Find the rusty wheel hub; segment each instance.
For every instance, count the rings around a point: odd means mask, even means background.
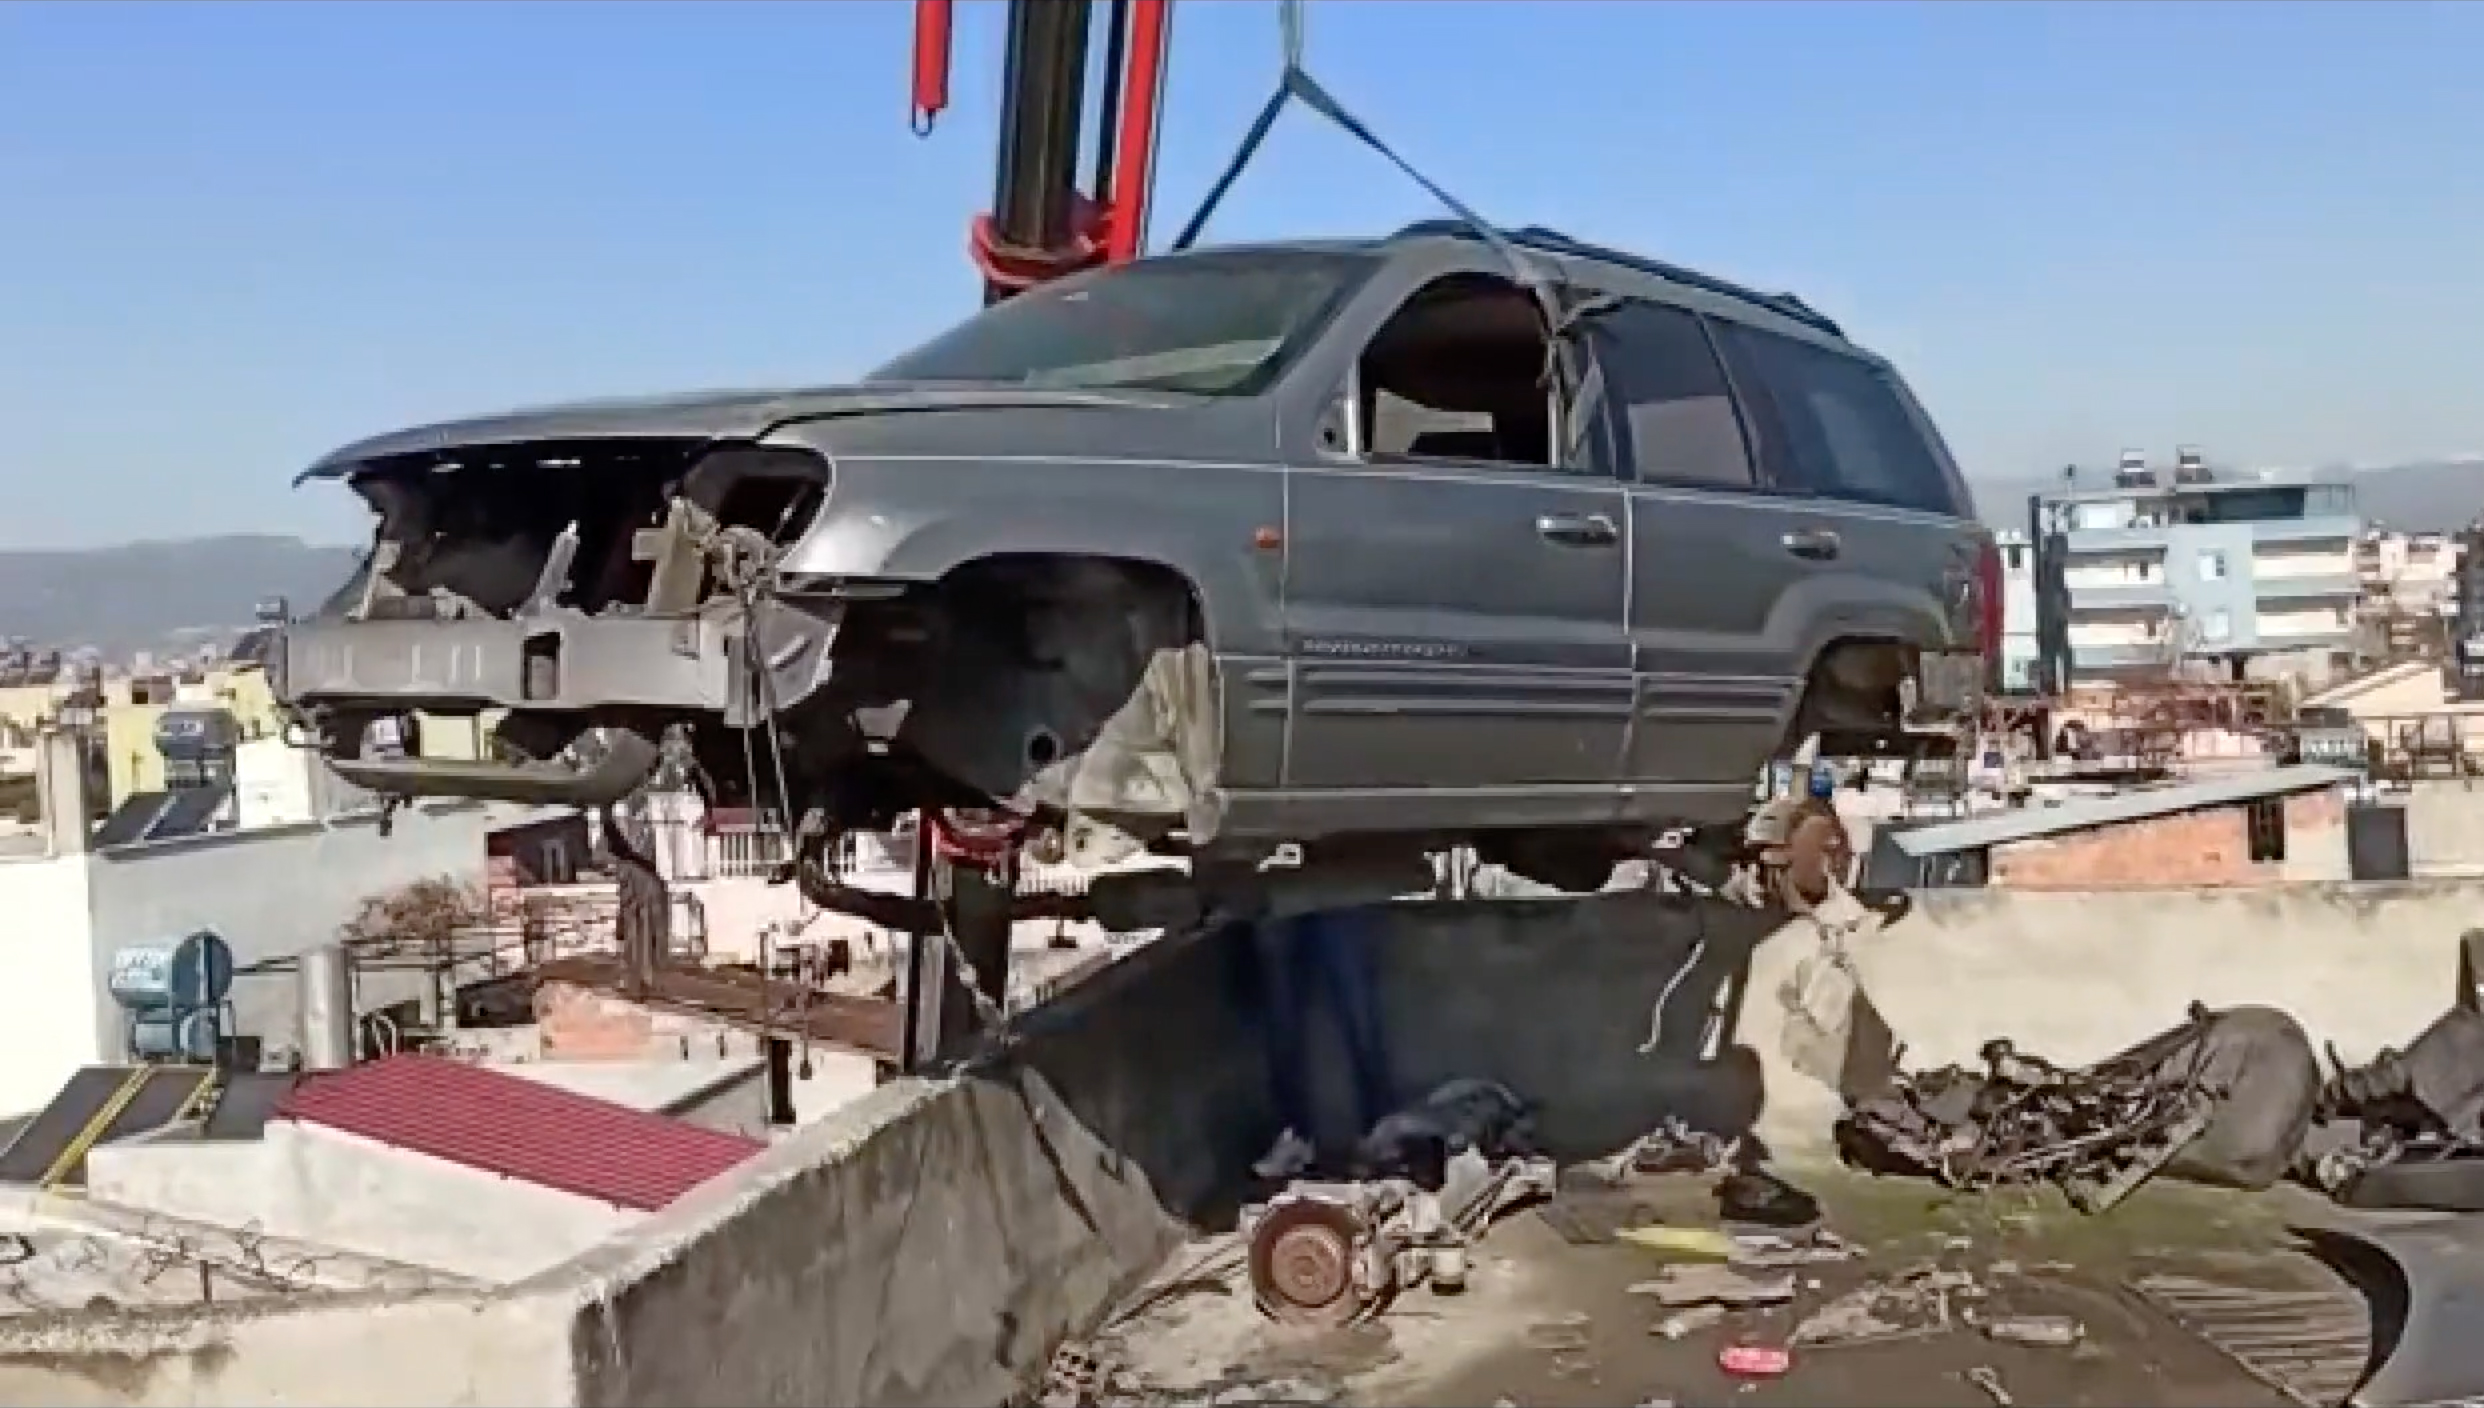
[[[1281,1322],[1332,1327],[1352,1321],[1362,1308],[1353,1273],[1354,1245],[1358,1231],[1353,1215],[1341,1208],[1307,1200],[1272,1205],[1251,1239],[1250,1279],[1261,1310]]]

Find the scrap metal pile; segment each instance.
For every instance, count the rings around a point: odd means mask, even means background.
[[[2420,1207],[2454,1211],[2484,1211],[2484,1013],[2462,1004],[2435,1020],[2404,1052],[2384,1048],[2368,1066],[2347,1068],[2330,1052],[2334,1074],[2322,1092],[2322,1116],[2357,1123],[2352,1144],[2324,1152],[2307,1161],[2309,1180],[2342,1203],[2363,1207]]]
[[[1837,1129],[1839,1144],[1848,1161],[1877,1172],[1923,1175],[1963,1191],[2051,1182],[2082,1212],[2104,1212],[2161,1172],[2229,1186],[2264,1187],[2286,1173],[2312,1117],[2318,1091],[2317,1064],[2301,1028],[2282,1013],[2252,1007],[2215,1012],[2193,1003],[2185,1023],[2105,1061],[2074,1069],[2018,1052],[2005,1040],[1986,1044],[1980,1071],[1951,1066],[1897,1078],[1880,1094],[1855,1102]]]

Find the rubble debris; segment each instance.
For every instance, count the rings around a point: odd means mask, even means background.
[[[1530,1323],[1524,1333],[1524,1341],[1529,1348],[1548,1353],[1574,1352],[1584,1350],[1589,1344],[1590,1317],[1581,1312],[1571,1312],[1553,1319]]]
[[[1797,1345],[1855,1344],[1913,1337],[1946,1330],[1954,1323],[1952,1300],[1979,1300],[1985,1292],[1972,1274],[1927,1263],[1917,1265],[1883,1281],[1869,1283],[1832,1300],[1797,1325],[1790,1340]]]
[[[1583,1353],[1566,1352],[1554,1354],[1547,1365],[1549,1373],[1555,1380],[1580,1379],[1594,1381],[1597,1376],[1597,1365],[1592,1357]]]
[[[1861,1249],[1827,1229],[1816,1229],[1800,1241],[1776,1234],[1736,1234],[1729,1264],[1748,1269],[1783,1269],[1851,1260],[1861,1255]]]
[[[1822,1215],[1819,1200],[1774,1175],[1759,1169],[1734,1172],[1719,1181],[1716,1191],[1721,1216],[1725,1221],[1785,1228],[1815,1225]]]
[[[1688,1307],[1711,1304],[1737,1307],[1789,1302],[1795,1294],[1795,1279],[1789,1271],[1762,1276],[1715,1263],[1669,1265],[1661,1277],[1629,1286],[1629,1293],[1651,1295],[1666,1307]]]
[[[1667,1116],[1651,1131],[1638,1137],[1620,1151],[1587,1167],[1608,1183],[1620,1183],[1628,1174],[1699,1173],[1725,1172],[1737,1168],[1742,1163],[1746,1145],[1741,1135],[1723,1135],[1696,1129],[1677,1116]]]
[[[1967,1382],[1982,1390],[1999,1408],[2014,1408],[2015,1400],[2001,1381],[1996,1371],[1987,1366],[1977,1366],[1966,1370],[1963,1376]]]
[[[1518,1203],[1551,1196],[1555,1169],[1547,1159],[1514,1157],[1494,1162],[1471,1146],[1447,1158],[1437,1190],[1400,1178],[1345,1182],[1296,1181],[1266,1203],[1244,1209],[1242,1227],[1250,1283],[1259,1309],[1279,1321],[1334,1327],[1355,1322],[1381,1310],[1402,1290],[1428,1284],[1446,1292],[1463,1288],[1471,1244],[1491,1221]]]
[[[1664,1255],[1719,1261],[1729,1260],[1737,1249],[1734,1239],[1720,1229],[1660,1224],[1617,1229],[1615,1239],[1640,1248]]]
[[[1876,1313],[1877,1297],[1876,1288],[1866,1288],[1861,1292],[1839,1297],[1798,1323],[1790,1339],[1797,1345],[1859,1344],[1909,1337],[1927,1332],[1931,1327],[1911,1327],[1881,1317]]]
[[[1418,1101],[1379,1120],[1356,1145],[1354,1171],[1359,1179],[1408,1178],[1435,1185],[1447,1160],[1471,1149],[1492,1160],[1536,1155],[1532,1105],[1501,1083],[1475,1078],[1457,1078],[1441,1083]]]
[[[2062,1315],[2028,1315],[1989,1319],[1981,1326],[1986,1337],[1995,1341],[2045,1347],[2072,1347],[2084,1337],[2084,1326],[2074,1318]]]
[[[2211,1010],[2193,1003],[2185,1023],[2102,1062],[2074,1070],[2016,1051],[2005,1039],[1985,1045],[1980,1074],[1955,1066],[1905,1076],[1887,1093],[1855,1103],[1838,1126],[1839,1145],[1849,1161],[1879,1172],[1911,1173],[1966,1191],[2053,1182],[2085,1213],[2105,1212],[2159,1172],[2227,1186],[2266,1188],[2295,1160],[2313,1113],[2318,1074],[2299,1024],[2270,1008]]]
[[[1741,1378],[1778,1378],[1790,1371],[1792,1364],[1791,1350],[1782,1346],[1740,1343],[1722,1346],[1718,1355],[1718,1366],[1724,1373]]]
[[[1721,1323],[1726,1315],[1726,1308],[1720,1305],[1711,1304],[1687,1308],[1665,1318],[1651,1327],[1651,1332],[1672,1340],[1678,1340]]]

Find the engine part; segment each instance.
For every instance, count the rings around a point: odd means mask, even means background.
[[[1495,1163],[1470,1148],[1449,1159],[1441,1189],[1431,1193],[1404,1179],[1346,1183],[1298,1181],[1265,1204],[1245,1209],[1242,1220],[1253,1299],[1263,1313],[1282,1323],[1334,1328],[1375,1315],[1403,1290],[1425,1285],[1452,1294],[1466,1284],[1471,1243],[1493,1219],[1517,1203],[1551,1196],[1557,1172],[1548,1158],[1508,1158]]]
[[[1395,1291],[1396,1260],[1380,1242],[1385,1213],[1376,1207],[1378,1188],[1359,1184],[1297,1184],[1268,1202],[1248,1230],[1248,1269],[1255,1302],[1265,1315],[1284,1323],[1336,1328],[1366,1317]]]

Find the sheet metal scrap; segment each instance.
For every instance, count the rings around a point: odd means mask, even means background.
[[[2403,1051],[2385,1048],[2365,1067],[2347,1068],[2332,1045],[2328,1052],[2333,1074],[2321,1092],[2321,1114],[2328,1119],[2356,1121],[2358,1137],[2351,1146],[2330,1150],[2311,1164],[2311,1180],[2339,1201],[2358,1206],[2429,1206],[2471,1211],[2479,1199],[2479,1178],[2467,1175],[2484,1164],[2484,1014],[2463,1005],[2446,1012]]]
[[[2152,1177],[2208,1127],[2218,1096],[2193,1071],[2122,1057],[2075,1070],[2018,1052],[2005,1040],[1984,1047],[1980,1073],[1953,1066],[1902,1077],[1888,1093],[1859,1102],[1839,1124],[1838,1139],[1849,1160],[1874,1171],[1924,1175],[1962,1191],[2053,1182],[2085,1213],[2106,1211]],[[2208,1015],[2194,1009],[2195,1024]]]

